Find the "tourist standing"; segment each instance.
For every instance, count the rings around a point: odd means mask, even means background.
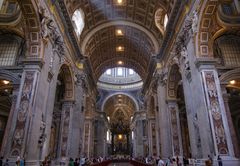
[[[160,158],[162,157],[159,157],[158,166],[164,166],[164,161]]]
[[[170,166],[171,162],[171,157],[168,157],[166,161],[166,166]]]
[[[20,161],[20,166],[24,166],[24,158],[21,158]]]
[[[9,166],[8,160],[9,161],[7,158],[6,161],[4,165],[2,166]]]
[[[220,156],[219,154],[217,160],[218,160],[218,164],[219,166],[223,166],[221,157]]]
[[[70,158],[69,161],[69,166],[74,166],[74,162],[72,158]]]
[[[207,166],[212,166],[213,162],[211,157],[210,156],[209,154],[208,157],[208,158],[205,163],[206,165]]]
[[[16,166],[20,166],[20,158],[21,160],[20,156],[18,156],[16,162]]]
[[[3,166],[3,157],[1,155],[0,162],[0,166]]]

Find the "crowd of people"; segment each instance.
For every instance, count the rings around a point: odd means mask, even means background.
[[[141,157],[133,158],[129,156],[123,156],[99,157],[90,158],[83,156],[84,157],[74,158],[76,159],[71,158],[65,163],[61,163],[65,166],[67,162],[69,166],[88,166],[106,161],[118,160],[120,161],[125,160],[130,161],[128,160],[133,160],[142,163],[144,163],[150,166],[192,166],[196,165],[196,162],[192,159],[186,159],[184,156],[181,160],[178,156],[174,157],[168,157],[167,159],[163,159],[160,157]],[[41,166],[51,166],[52,164],[50,156],[47,156],[42,162]],[[25,159],[18,156],[16,160],[16,166],[24,166],[25,164]],[[213,166],[213,160],[212,158],[209,154],[208,157],[205,161],[205,165],[208,166]],[[9,166],[9,160],[7,159],[4,161],[3,157],[0,157],[0,166]],[[222,159],[218,154],[217,161],[218,166],[223,166]]]
[[[20,157],[21,156],[18,156],[15,162],[15,165],[18,166],[24,166],[25,164],[25,159]],[[4,162],[4,158],[2,157],[0,157],[0,166],[9,166],[10,165],[9,160],[7,157]]]
[[[163,159],[160,157],[141,157],[133,158],[131,159],[142,163],[144,163],[153,166],[196,166],[200,164],[201,163],[197,163],[197,160],[193,159],[187,159],[184,157],[180,159],[177,155],[176,157],[168,157],[167,159]],[[202,161],[202,164],[205,164],[207,166],[213,166],[213,160],[209,154],[208,157],[206,160]],[[214,166],[223,166],[222,159],[218,154],[217,161]]]

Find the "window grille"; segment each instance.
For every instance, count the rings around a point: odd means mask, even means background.
[[[17,41],[1,41],[0,44],[0,66],[11,66],[15,65],[16,58],[18,51],[18,45]]]

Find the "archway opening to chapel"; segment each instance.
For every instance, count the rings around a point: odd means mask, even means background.
[[[228,86],[227,87],[227,92],[229,96],[229,107],[233,124],[235,132],[236,132],[237,137],[237,141],[239,148],[240,146],[240,79],[234,79],[230,81]]]
[[[12,83],[8,80],[0,79],[0,148],[1,150],[2,146],[4,135],[6,131],[7,122],[9,117],[10,112],[12,105],[12,92],[13,88]]]
[[[177,92],[177,96],[178,102],[177,100],[179,112],[180,126],[181,133],[182,137],[182,141],[183,155],[184,156],[187,158],[191,158],[191,152],[190,145],[189,132],[187,116],[186,109],[185,101],[184,96],[183,86],[181,83],[178,87]]]
[[[62,102],[64,98],[64,94],[65,86],[63,78],[61,71],[58,77],[56,89],[56,93],[55,96],[53,114],[51,128],[50,140],[49,145],[49,153],[51,157],[51,158],[55,159],[59,157],[60,142],[61,126],[61,118]]]
[[[174,112],[178,112],[178,116],[176,113],[172,112],[172,119],[171,124],[172,122],[172,128],[173,132],[171,133],[178,133],[182,134],[180,136],[175,134],[173,136],[173,141],[175,153],[175,155],[181,155],[181,147],[182,149],[182,155],[186,158],[192,158],[191,153],[190,140],[189,136],[190,134],[188,126],[188,122],[187,115],[185,100],[185,93],[184,95],[185,90],[183,86],[183,82],[179,67],[176,63],[171,68],[169,77],[168,90],[168,94],[171,99],[176,103],[177,108],[172,107],[174,108],[172,109],[176,111]],[[179,117],[179,126],[177,121],[178,117]]]
[[[239,71],[237,71],[240,65],[240,49],[239,44],[240,40],[240,36],[236,34],[233,32],[229,32],[229,34],[224,34],[216,39],[215,39],[213,47],[214,52],[214,56],[219,59],[219,63],[217,67],[219,71],[223,74],[221,75],[227,75],[224,73],[229,73],[225,80],[224,81],[224,86],[227,82],[226,88],[228,96],[228,103],[230,111],[231,117],[232,118],[228,120],[232,120],[234,129],[237,137],[237,141],[235,142],[236,146],[240,147],[240,103],[239,105],[240,99],[240,75]]]
[[[112,155],[130,155],[131,153],[131,147],[132,145],[131,140],[132,136],[131,127],[131,122],[133,114],[136,109],[136,106],[133,100],[128,96],[124,94],[116,94],[108,99],[105,104],[104,107],[104,112],[106,112],[110,128],[109,129],[109,133],[107,133],[110,148],[108,153]]]

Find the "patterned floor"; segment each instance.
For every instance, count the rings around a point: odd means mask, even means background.
[[[128,163],[111,163],[111,164],[107,166],[134,166],[132,164]]]

